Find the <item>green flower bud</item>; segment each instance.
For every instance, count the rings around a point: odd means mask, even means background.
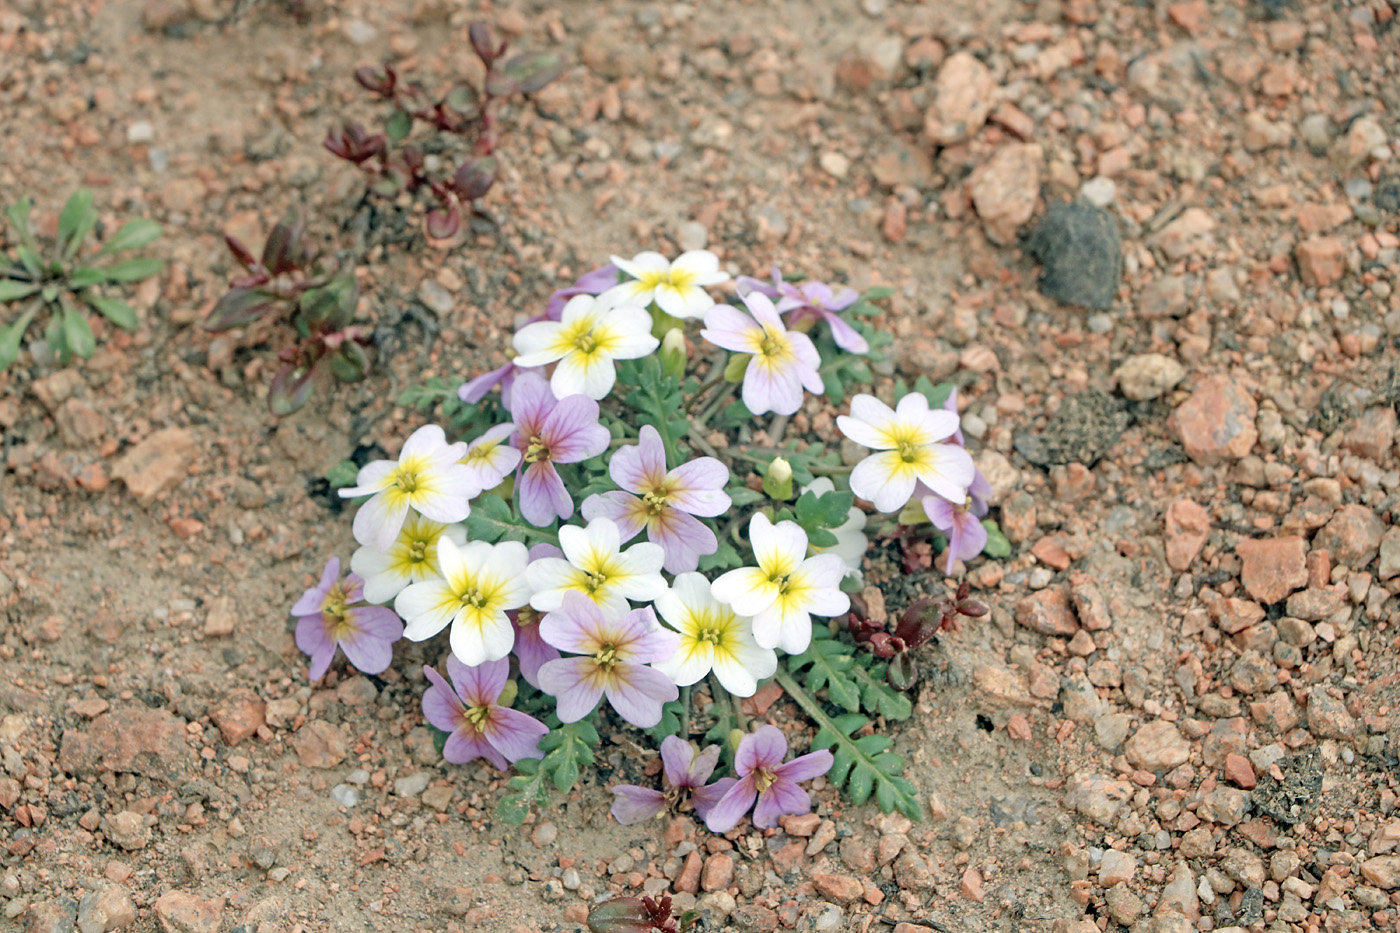
[[[726,382],[735,383],[741,382],[752,357],[750,354],[735,354],[730,357],[724,371],[724,378]]]
[[[778,456],[771,462],[764,475],[762,487],[765,494],[776,501],[786,501],[792,498],[793,492],[793,474],[791,466],[787,459]]]
[[[683,380],[687,361],[686,343],[683,331],[679,328],[674,328],[666,332],[660,348],[660,358],[664,371],[678,381]]]

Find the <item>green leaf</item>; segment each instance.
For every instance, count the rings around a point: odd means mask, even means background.
[[[324,475],[330,487],[336,489],[351,487],[356,484],[359,469],[352,461],[343,460],[326,471]]]
[[[29,306],[17,319],[0,328],[0,371],[7,369],[18,357],[21,339],[28,326],[41,306],[37,301]]]
[[[685,413],[683,398],[678,380],[666,373],[658,357],[652,355],[639,360],[623,361],[618,367],[619,384],[637,386],[622,401],[636,412],[639,425],[650,425],[658,431],[663,443],[668,467],[675,468],[683,461],[689,450],[681,447],[679,440],[690,428],[690,422]]]
[[[546,775],[538,759],[525,758],[515,762],[514,766],[518,773],[507,781],[507,792],[498,803],[495,812],[495,818],[509,825],[518,826],[523,824],[532,806],[542,806],[548,802],[549,796],[544,783]]]
[[[821,372],[824,391],[834,405],[840,405],[844,400],[845,394],[843,382],[836,371]]]
[[[877,286],[869,289],[861,296],[861,300],[867,302],[872,302],[882,300],[890,297],[895,294],[895,289],[887,286]]]
[[[144,280],[160,273],[164,266],[161,260],[150,258],[138,258],[119,262],[102,270],[107,281],[129,283]]]
[[[560,725],[540,739],[539,748],[546,753],[541,762],[541,770],[549,773],[556,789],[562,793],[568,793],[576,783],[582,766],[594,764],[593,747],[597,746],[600,740],[595,728],[587,718],[579,721]]]
[[[509,504],[498,496],[485,495],[478,498],[465,522],[470,540],[479,540],[491,543],[504,540],[515,541],[524,541],[528,531],[515,516]]]
[[[45,331],[45,340],[51,350],[60,364],[66,364],[71,360],[72,352],[67,341],[64,327],[63,316],[60,310],[55,310],[50,316]]]
[[[40,290],[40,283],[24,282],[12,279],[2,279],[0,283],[0,302],[6,302],[29,296]]]
[[[1004,559],[1010,556],[1012,552],[1011,544],[995,520],[983,519],[982,524],[988,534],[988,539],[983,551],[988,557]]]
[[[42,259],[36,250],[25,244],[21,244],[16,247],[17,255],[21,263],[32,278],[37,279],[42,279],[46,276]]]
[[[939,409],[943,407],[956,387],[950,383],[933,384],[926,376],[920,374],[914,385],[914,390],[924,395],[928,401],[930,408]]]
[[[101,248],[98,255],[107,255],[148,245],[162,234],[161,224],[146,218],[137,218],[125,223]]]
[[[682,728],[682,719],[685,713],[685,709],[679,700],[664,702],[662,709],[662,717],[657,725],[647,730],[649,736],[658,744],[667,737],[679,734]]]
[[[405,407],[426,408],[436,404],[443,399],[455,397],[455,390],[448,387],[440,377],[431,377],[422,386],[408,386],[399,396],[397,404]]]
[[[122,300],[109,298],[90,292],[83,292],[81,298],[114,324],[127,330],[135,330],[137,326],[137,316],[134,308]]]
[[[704,572],[717,571],[721,572],[743,566],[743,558],[730,540],[726,537],[719,540],[717,551],[713,554],[700,556],[699,569]]]
[[[827,775],[828,782],[839,788],[844,787],[852,800],[858,804],[866,801],[875,789],[877,803],[885,813],[897,808],[912,820],[922,819],[922,810],[918,790],[903,774],[905,763],[900,756],[883,751],[887,737],[871,736],[853,739],[852,734],[865,726],[869,721],[858,713],[830,717],[820,703],[802,688],[788,671],[780,667],[774,677],[793,700],[818,724],[819,730],[812,743],[813,750],[829,749],[833,755],[833,765]]]
[[[74,307],[65,301],[62,313],[64,338],[67,345],[75,354],[84,359],[91,357],[96,347],[95,339],[85,315],[81,309]]]
[[[814,632],[813,640],[806,651],[789,659],[788,666],[794,673],[810,666],[806,676],[806,688],[814,693],[826,686],[830,702],[856,713],[861,707],[861,697],[859,688],[850,673],[855,660],[852,647],[838,640],[821,637]]]
[[[31,250],[36,250],[37,246],[29,229],[29,220],[31,205],[30,200],[24,199],[11,205],[6,211],[6,217],[14,228],[21,243]]]
[[[795,519],[810,535],[816,530],[838,528],[847,521],[849,511],[854,505],[854,494],[833,490],[820,495],[810,490],[801,495],[795,505]],[[824,544],[817,543],[817,546],[830,546],[835,543],[833,539],[830,543]]]
[[[873,665],[869,671],[858,663],[850,670],[860,690],[862,707],[870,713],[879,715],[890,721],[899,721],[911,717],[913,709],[912,703],[908,696],[889,686],[884,677],[886,664]]]
[[[386,134],[392,142],[399,142],[408,136],[412,128],[412,117],[403,110],[397,108],[386,123]]]
[[[746,486],[731,485],[724,491],[730,496],[732,508],[736,508],[751,505],[761,501],[764,497],[761,492],[750,489]]]
[[[69,198],[60,214],[57,235],[62,258],[67,260],[76,255],[83,242],[96,224],[99,215],[93,206],[93,192],[89,189],[80,189]]]

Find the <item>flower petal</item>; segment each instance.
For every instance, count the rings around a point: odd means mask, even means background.
[[[520,514],[532,524],[540,528],[551,523],[557,518],[567,519],[573,514],[573,501],[552,462],[548,461],[538,461],[528,465],[522,472],[517,486]]]
[[[711,784],[692,789],[692,800],[697,815],[702,821],[707,819],[715,807],[728,791],[739,782],[734,778],[722,778]]]
[[[850,488],[855,495],[872,503],[876,510],[883,513],[897,512],[907,503],[914,493],[916,475],[902,459],[897,450],[880,450],[872,453],[857,464],[850,476]]]
[[[484,734],[489,744],[511,762],[527,758],[543,758],[543,753],[539,748],[539,739],[549,732],[547,727],[529,715],[506,707],[494,706],[485,725]]]
[[[623,784],[610,788],[616,798],[610,810],[611,815],[622,825],[630,825],[647,821],[665,812],[668,806],[664,794],[658,790]]]
[[[538,673],[541,689],[558,699],[557,714],[562,722],[575,722],[592,713],[604,691],[594,677],[597,666],[593,658],[571,657],[548,662],[541,667]]]
[[[794,782],[778,779],[767,790],[759,795],[752,817],[753,825],[758,828],[766,828],[778,825],[779,816],[785,814],[801,815],[811,811],[811,802],[808,793]]]
[[[672,787],[682,787],[689,786],[691,765],[696,751],[689,742],[677,736],[672,735],[663,739],[660,751],[665,779]]]
[[[631,662],[621,662],[614,667],[613,675],[605,689],[608,700],[621,717],[638,728],[651,728],[660,722],[664,703],[677,699],[679,694],[676,684],[662,673],[644,665]],[[564,701],[560,700],[560,719],[566,722],[562,710]]]
[[[976,469],[971,457],[965,449],[951,444],[939,443],[927,448],[927,457],[917,477],[934,492],[951,501],[965,501],[968,488],[975,478]]]
[[[349,633],[340,639],[339,646],[353,666],[363,673],[378,674],[387,669],[392,661],[394,644],[403,634],[403,625],[393,610],[383,606],[356,606],[346,610]]]
[[[770,725],[763,725],[741,739],[735,758],[735,769],[737,774],[743,776],[760,767],[771,770],[781,765],[787,753],[788,746],[785,736],[777,727]]]
[[[714,833],[724,833],[734,828],[743,818],[756,801],[757,791],[754,782],[750,779],[746,778],[735,782],[712,807],[704,818],[707,827]]]
[[[613,455],[609,463],[609,474],[621,489],[640,495],[657,489],[665,483],[667,476],[664,446],[656,429],[650,425],[642,425],[637,444],[620,447]]]
[[[811,780],[827,773],[833,765],[834,759],[832,753],[826,750],[821,750],[801,756],[783,764],[775,770],[778,774],[794,782],[802,782]]]

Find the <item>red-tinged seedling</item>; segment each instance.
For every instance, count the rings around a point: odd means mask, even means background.
[[[83,246],[100,221],[91,190],[81,189],[71,196],[60,213],[56,239],[45,248],[30,232],[30,202],[24,199],[8,208],[6,215],[16,236],[11,256],[0,255],[0,303],[24,302],[17,318],[0,322],[0,373],[18,358],[22,336],[41,311],[47,311],[48,321],[42,340],[49,355],[64,365],[76,356],[86,359],[96,351],[96,341],[84,305],[118,326],[130,331],[137,328],[137,313],[127,302],[103,293],[102,287],[139,282],[161,272],[163,261],[151,258],[134,258],[108,263],[102,261],[116,254],[148,245],[161,235],[161,226],[143,217],[128,222],[107,239],[96,253],[85,253]],[[32,356],[40,357],[37,340],[30,343]]]
[[[486,195],[498,177],[499,166],[494,153],[501,139],[500,109],[507,100],[536,93],[563,73],[563,61],[553,52],[526,52],[507,56],[508,42],[497,43],[488,26],[478,21],[468,28],[472,48],[487,68],[482,87],[460,82],[436,98],[418,82],[403,79],[393,66],[360,66],[353,74],[358,85],[392,105],[382,133],[371,132],[355,121],[345,120],[332,127],[323,144],[328,151],[362,168],[369,193],[388,198],[427,191],[433,202],[424,219],[427,235],[442,240],[458,233],[464,216],[474,212],[474,203]],[[412,144],[407,141],[416,123],[427,124],[434,136]],[[430,162],[425,150],[437,154]]]
[[[321,261],[313,247],[305,241],[305,223],[294,211],[272,228],[259,258],[236,237],[226,236],[227,246],[245,273],[232,279],[230,290],[216,303],[204,322],[205,329],[215,333],[253,324],[274,310],[288,316],[299,340],[277,354],[282,362],[271,383],[267,402],[272,413],[284,416],[305,406],[319,377],[328,372],[340,381],[357,381],[365,375],[369,362],[364,348],[369,342],[368,332],[352,324],[358,304],[359,289],[353,273],[340,274],[331,260]]]
[[[868,649],[877,657],[889,660],[886,676],[888,684],[902,691],[910,689],[917,681],[918,671],[911,653],[932,639],[939,631],[957,631],[962,617],[975,618],[986,615],[989,610],[984,603],[970,597],[970,585],[964,580],[952,595],[944,594],[919,600],[904,610],[892,634],[881,624],[868,619],[864,601],[857,595],[851,596],[852,610],[847,619],[847,627],[855,641]]]
[[[688,911],[674,919],[671,914],[671,897],[663,896],[659,902],[647,895],[641,898],[623,897],[613,898],[595,906],[590,912],[587,922],[591,933],[686,933],[693,929],[698,912]]]

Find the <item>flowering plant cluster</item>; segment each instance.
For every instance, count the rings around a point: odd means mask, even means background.
[[[312,656],[312,677],[323,674],[338,646],[362,671],[384,670],[394,640],[439,641],[447,674],[428,666],[422,707],[448,762],[483,761],[516,771],[496,816],[516,824],[548,797],[547,784],[567,792],[593,757],[602,709],[660,742],[663,784],[615,786],[614,818],[632,824],[678,808],[693,810],[715,833],[731,830],[747,816],[761,828],[812,806],[803,784],[822,775],[853,798],[919,817],[919,797],[888,737],[867,728],[873,715],[897,721],[913,712],[890,659],[923,643],[944,623],[922,608],[892,633],[867,619],[859,598],[871,520],[887,541],[922,540],[940,545],[942,570],[953,574],[988,545],[987,486],[964,446],[952,387],[894,385],[895,405],[856,393],[828,437],[817,437],[803,408],[845,401],[847,388],[874,382],[869,366],[891,340],[868,323],[887,291],[856,292],[809,281],[737,279],[733,303],[718,303],[709,289],[729,281],[714,253],[693,250],[671,261],[652,251],[613,261],[555,294],[544,311],[516,330],[506,364],[454,390],[439,384],[414,391],[404,401],[440,405],[448,427],[430,424],[413,431],[396,459],[366,463],[340,496],[361,501],[351,526],[359,547],[342,582],[336,562],[297,605],[299,645]],[[749,724],[741,702],[772,680],[816,725],[810,752],[788,760],[788,737],[773,724]],[[841,462],[841,436],[870,451],[851,465]],[[952,613],[978,614],[963,590]],[[804,436],[784,438],[800,420]]]

